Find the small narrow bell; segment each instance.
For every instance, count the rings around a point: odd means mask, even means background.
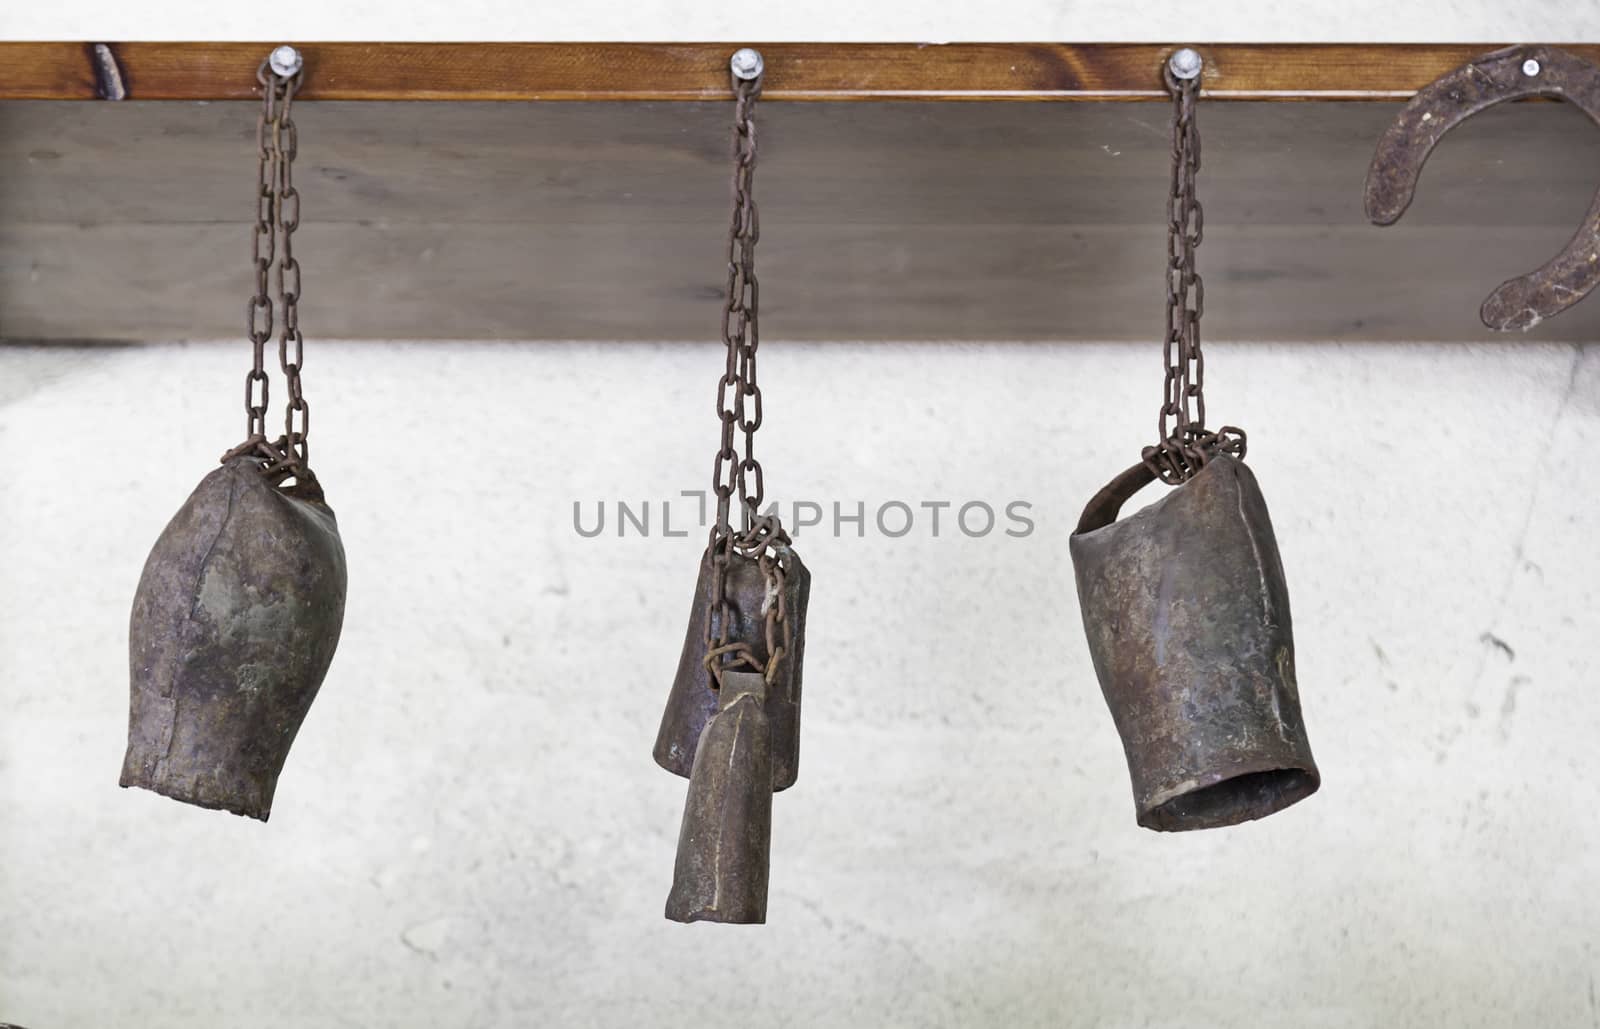
[[[717,710],[705,725],[696,749],[679,839],[673,883],[666,905],[666,918],[681,922],[708,921],[727,923],[764,924],[768,891],[773,765],[765,679],[761,673],[724,671]]]
[[[1189,480],[1138,513],[1117,521],[1119,507],[1156,475],[1143,463],[1122,474],[1090,501],[1070,542],[1084,624],[1096,673],[1124,745],[1140,826],[1169,831],[1225,826],[1263,817],[1313,794],[1320,782],[1300,712],[1287,588],[1264,498],[1250,469],[1226,454],[1217,454]]]
[[[334,515],[314,480],[285,489],[273,484],[256,458],[241,455],[206,476],[166,528],[146,561],[133,606],[130,627],[131,702],[128,746],[119,784],[146,788],[187,803],[266,820],[288,751],[331,663],[342,626],[346,587],[345,558]]]
[[[702,730],[718,707],[718,691],[714,690],[706,661],[705,623],[712,587],[712,551],[708,548],[702,560],[680,661],[652,754],[660,766],[680,776],[690,776]],[[790,646],[764,699],[772,737],[773,789],[780,792],[796,782],[799,756],[801,681],[810,575],[792,549],[781,543],[772,545],[785,566],[784,596]],[[731,606],[729,640],[747,643],[763,666],[767,660],[764,621],[769,602],[767,582],[756,559],[732,552],[724,579],[724,595]]]

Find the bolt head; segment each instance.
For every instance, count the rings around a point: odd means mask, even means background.
[[[748,81],[758,78],[764,70],[764,61],[760,52],[752,48],[741,48],[734,53],[730,60],[730,67],[733,75],[742,80]]]
[[[1174,77],[1181,80],[1190,80],[1199,76],[1203,65],[1203,59],[1198,52],[1190,48],[1183,48],[1174,52],[1169,58],[1168,67]]]
[[[1525,60],[1522,66],[1523,74],[1530,77],[1537,76],[1541,70],[1540,62],[1535,59],[1530,58]]]
[[[302,66],[302,57],[298,50],[292,46],[282,45],[272,51],[269,58],[269,65],[272,71],[281,77],[287,78],[291,77],[300,71]]]

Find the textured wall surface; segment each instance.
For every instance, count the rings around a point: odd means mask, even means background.
[[[768,927],[677,926],[661,918],[685,787],[648,756],[683,634],[701,536],[661,537],[660,501],[675,498],[673,532],[686,526],[714,450],[712,345],[328,344],[307,347],[316,463],[340,518],[351,569],[345,639],[288,764],[267,826],[115,786],[126,731],[126,616],[143,559],[167,519],[240,432],[244,344],[0,348],[0,1017],[37,1029],[619,1026],[1584,1026],[1598,1023],[1593,799],[1600,779],[1593,442],[1600,429],[1600,355],[1565,346],[1210,346],[1210,411],[1250,430],[1250,458],[1271,503],[1292,594],[1304,709],[1325,780],[1321,794],[1263,823],[1176,837],[1136,829],[1122,755],[1083,644],[1065,539],[1084,501],[1151,436],[1160,370],[1155,346],[766,345],[763,349],[768,489],[778,500],[867,505],[865,535],[818,525],[796,536],[813,574],[801,781],[776,799]],[[887,539],[872,514],[889,501],[1029,502],[1033,534],[968,537],[945,520]],[[651,538],[578,535],[572,505],[652,500]]]

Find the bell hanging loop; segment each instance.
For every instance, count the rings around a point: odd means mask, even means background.
[[[1205,296],[1195,254],[1203,238],[1203,211],[1196,192],[1200,140],[1194,102],[1204,61],[1187,48],[1172,54],[1162,73],[1173,98],[1173,143],[1169,222],[1163,397],[1158,416],[1158,443],[1142,448],[1140,462],[1120,474],[1090,500],[1070,541],[1083,622],[1097,678],[1122,740],[1133,789],[1137,824],[1154,830],[1175,831],[1231,825],[1273,813],[1315,792],[1321,782],[1301,718],[1287,589],[1264,497],[1245,463],[1246,436],[1238,427],[1207,428],[1200,326]],[[1176,488],[1152,505],[1119,520],[1123,505],[1157,480]]]
[[[290,747],[328,671],[341,633],[347,584],[345,556],[336,521],[308,461],[309,408],[303,393],[304,342],[296,315],[302,279],[291,241],[300,216],[292,169],[297,147],[291,104],[302,75],[300,54],[291,47],[279,47],[257,69],[263,92],[258,128],[257,199],[251,246],[254,292],[246,306],[246,333],[253,350],[245,385],[246,439],[223,455],[221,467],[207,475],[162,532],[143,569],[130,617],[130,720],[120,785],[146,788],[189,804],[267,820]],[[265,347],[277,327],[280,365],[286,388],[284,435],[273,441],[265,430],[271,392]]]

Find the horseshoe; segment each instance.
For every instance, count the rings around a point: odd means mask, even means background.
[[[1600,67],[1560,49],[1524,44],[1486,54],[1436,80],[1415,95],[1381,137],[1365,182],[1365,209],[1370,221],[1381,226],[1395,223],[1410,203],[1424,163],[1441,138],[1452,128],[1481,110],[1512,100],[1540,96],[1572,102],[1600,126]],[[1580,228],[1561,253],[1531,273],[1504,282],[1485,299],[1480,311],[1483,323],[1493,330],[1527,330],[1577,303],[1600,283],[1600,195],[1598,191]]]

